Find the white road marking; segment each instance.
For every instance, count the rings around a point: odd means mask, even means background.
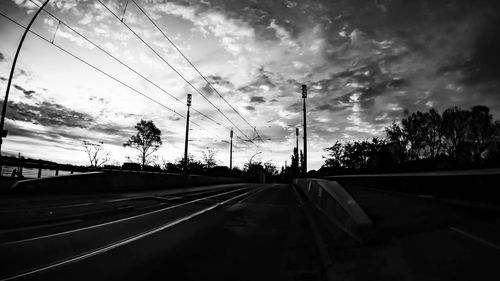
[[[104,253],[113,249],[130,243],[136,241],[140,239],[164,230],[171,227],[205,213],[219,206],[227,203],[240,197],[242,197],[254,191],[252,190],[239,195],[238,195],[226,200],[196,212],[192,214],[178,219],[170,222],[164,225],[157,227],[145,232],[141,233],[111,244],[72,257],[58,262],[29,271],[9,277],[0,280],[1,281],[6,281],[24,277],[35,274],[62,266],[71,263],[86,259],[99,254]],[[245,188],[241,188],[240,190]]]
[[[267,188],[261,187],[251,195],[242,199],[235,204],[241,203],[246,200],[247,200],[252,197],[256,195],[266,189]]]
[[[42,225],[31,226],[14,228],[14,229],[1,230],[0,233],[1,234],[11,233],[14,232],[31,230],[48,227],[58,226],[72,224],[77,223],[83,221],[80,219],[74,219],[70,220],[61,222],[50,223]]]
[[[492,248],[500,251],[500,246],[486,240],[475,235],[469,233],[460,229],[454,227],[450,228],[450,229],[464,236],[481,243],[488,246]]]
[[[3,243],[1,244],[5,245],[10,245],[22,243],[30,241],[38,240],[67,234],[85,230],[96,228],[112,224],[129,220],[145,216],[156,213],[175,208],[185,205],[204,200],[214,197],[236,192],[246,188],[242,188],[226,192],[197,199],[186,202],[176,205],[171,206],[157,210],[137,215],[116,220],[94,225],[89,226],[81,228],[70,230],[52,234],[41,236],[30,238],[20,240]]]

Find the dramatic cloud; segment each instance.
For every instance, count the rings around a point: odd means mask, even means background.
[[[364,139],[384,135],[384,126],[400,119],[405,113],[432,108],[442,111],[451,106],[469,107],[478,104],[488,105],[496,118],[500,115],[500,101],[497,96],[500,85],[500,62],[497,53],[500,48],[500,2],[481,0],[434,1],[428,0],[337,0],[273,1],[175,0],[171,1],[137,1],[154,19],[168,36],[198,68],[223,97],[225,102],[150,24],[133,3],[129,3],[124,17],[126,22],[210,101],[205,100],[170,68],[96,1],[51,1],[49,9],[118,58],[128,63],[171,94],[173,98],[139,78],[67,29],[59,28],[54,41],[73,51],[171,109],[166,109],[141,97],[131,97],[134,93],[55,52],[53,48],[32,40],[24,51],[21,67],[16,72],[10,125],[25,130],[26,123],[42,125],[47,131],[60,127],[70,128],[75,137],[85,135],[84,130],[118,144],[140,118],[154,119],[168,135],[169,146],[160,152],[172,158],[182,153],[184,119],[175,113],[185,111],[184,99],[187,93],[193,93],[192,119],[200,126],[192,126],[195,152],[207,147],[224,147],[228,128],[238,125],[250,139],[255,138],[254,125],[265,140],[257,149],[234,127],[242,147],[236,162],[243,163],[257,150],[263,150],[262,156],[279,163],[289,158],[294,142],[295,127],[302,127],[302,113],[301,84],[308,85],[307,109],[310,140],[310,167],[320,168],[322,149],[339,140]],[[0,62],[4,61],[20,31],[2,21],[0,51]],[[2,9],[22,21],[25,13],[35,7],[26,1],[6,2]],[[53,38],[58,21],[43,14],[36,30],[48,38]],[[105,4],[121,17],[126,1],[111,1]],[[8,77],[7,67],[2,63],[2,77]],[[226,151],[218,155],[227,160]],[[239,111],[234,112],[227,102]],[[234,123],[230,123],[219,110]],[[211,117],[205,118],[198,111]]]
[[[50,127],[59,127],[63,126],[70,127],[88,128],[90,124],[94,122],[94,118],[87,114],[74,111],[58,104],[47,101],[34,105],[23,103],[15,103],[9,100],[8,105],[7,118],[18,121],[23,121]]]
[[[22,87],[18,85],[13,85],[15,89],[19,90],[19,91],[23,92],[23,93],[26,97],[31,98],[35,93],[35,91],[33,90],[27,90]],[[5,79],[1,79],[5,81],[7,79],[3,78]]]
[[[264,103],[265,101],[264,97],[260,96],[254,96],[250,97],[250,102],[255,103]]]

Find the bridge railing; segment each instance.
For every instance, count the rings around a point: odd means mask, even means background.
[[[298,188],[327,219],[342,229],[351,236],[360,242],[362,242],[370,239],[372,235],[372,222],[363,210],[347,191],[337,182],[319,179],[303,178],[295,178],[294,183]]]
[[[389,192],[403,193],[439,199],[451,200],[467,202],[474,202],[500,205],[500,169],[487,169],[455,171],[430,172],[416,173],[375,174],[355,175],[344,175],[325,177],[324,179],[335,181],[347,188],[359,186],[365,188],[372,188]]]
[[[115,171],[107,170],[103,171],[92,172],[35,179],[20,180],[13,184],[8,190],[10,192],[57,193],[99,192],[120,191],[139,191],[159,189],[179,188],[206,185],[240,183],[245,181],[237,178],[190,175],[173,174],[154,172],[122,171],[117,170]]]

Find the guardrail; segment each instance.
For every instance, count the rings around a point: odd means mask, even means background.
[[[296,178],[293,182],[298,188],[313,204],[318,210],[326,216],[329,220],[342,229],[351,236],[360,242],[364,242],[371,239],[373,235],[373,223],[363,210],[347,191],[337,182],[319,179],[303,178]]]
[[[411,173],[351,175],[344,175],[325,177],[324,179],[335,181],[347,187],[352,186],[359,186],[378,189],[390,192],[396,192],[430,197],[438,199],[449,199],[485,203],[500,204],[500,169],[494,169],[468,170],[457,171],[435,172]]]
[[[25,164],[23,163],[22,165],[18,165],[12,164],[2,165],[0,172],[0,176],[7,177],[13,177],[17,178],[21,175],[26,178],[39,178],[55,176],[72,174],[76,173],[92,171],[91,169],[77,168],[72,167],[65,165],[55,165]]]
[[[244,182],[244,180],[236,178],[216,177],[190,175],[170,174],[151,172],[135,172],[113,171],[102,171],[98,172],[93,172],[36,179],[21,180],[12,185],[9,192],[36,192],[34,193],[66,192],[70,193],[77,192],[97,192],[110,191],[133,190],[144,190],[176,188],[182,187]]]

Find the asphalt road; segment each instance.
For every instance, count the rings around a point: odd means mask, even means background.
[[[376,235],[373,240],[365,244],[357,243],[339,229],[334,227],[307,202],[299,206],[296,194],[289,185],[232,184],[173,191],[154,191],[138,193],[94,194],[82,196],[60,196],[8,197],[0,199],[0,280],[261,280],[389,280],[499,280],[498,266],[500,259],[500,213],[491,211],[450,205],[434,199],[380,191],[355,185],[345,186],[373,221]],[[316,231],[311,233],[311,221]]]
[[[24,225],[0,230],[0,265],[0,280],[157,280],[161,279],[182,280],[322,280],[324,276],[315,243],[303,213],[298,205],[294,194],[288,185],[232,185],[224,187],[173,194],[134,194],[119,198],[109,198],[79,200],[75,198],[66,202],[53,198],[48,208],[40,201],[32,207],[43,213],[50,209],[58,212],[52,221],[39,225],[34,224],[40,217],[14,211],[27,209],[13,203],[3,209],[4,218],[10,215],[11,221],[26,216]],[[119,209],[120,203],[133,206],[119,212],[97,212],[102,209]],[[64,221],[75,220],[65,225]]]

